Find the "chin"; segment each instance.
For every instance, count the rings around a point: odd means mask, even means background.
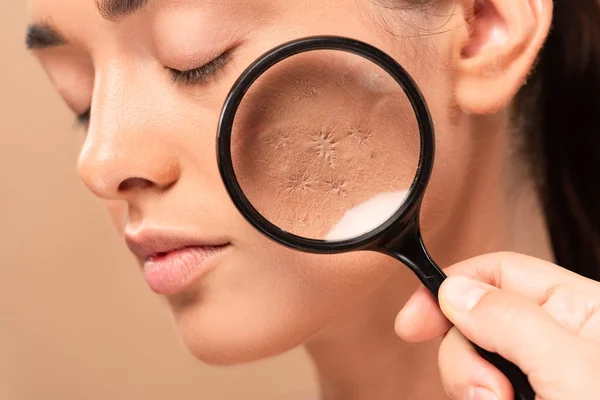
[[[327,257],[328,262],[322,257],[300,254],[286,255],[287,265],[266,256],[256,261],[245,253],[240,252],[231,254],[231,259],[188,290],[177,295],[168,297],[173,319],[182,343],[195,358],[210,365],[225,366],[250,363],[283,354],[305,343],[368,297],[393,275],[396,269],[391,269],[388,257],[374,253],[366,253],[357,258],[356,253]]]
[[[314,333],[304,329],[300,332],[293,327],[288,325],[286,321],[264,320],[260,317],[265,313],[254,313],[255,318],[251,315],[242,315],[239,309],[228,312],[224,309],[211,311],[209,306],[204,305],[188,308],[185,312],[181,311],[174,314],[175,322],[181,344],[196,358],[204,363],[215,366],[230,366],[251,363],[280,355],[301,345]]]

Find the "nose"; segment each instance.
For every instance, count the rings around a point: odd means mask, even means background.
[[[167,151],[159,145],[159,141],[152,141],[136,144],[137,140],[126,138],[108,141],[95,138],[94,143],[88,146],[81,154],[78,165],[79,174],[83,182],[96,196],[107,200],[130,199],[133,194],[142,191],[156,190],[163,191],[172,186],[178,179],[180,174],[178,161],[173,154]]]
[[[108,200],[133,200],[134,196],[138,197],[143,193],[166,190],[177,182],[180,176],[180,167],[176,139],[169,129],[169,123],[161,111],[160,102],[165,100],[162,96],[148,92],[148,86],[141,85],[135,88],[131,80],[124,82],[120,73],[116,78],[111,80],[97,81],[88,133],[78,161],[78,172],[85,185],[100,198]]]

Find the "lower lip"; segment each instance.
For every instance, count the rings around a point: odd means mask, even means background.
[[[155,292],[162,295],[172,295],[182,291],[203,275],[209,269],[211,262],[229,246],[224,246],[196,247],[190,247],[164,254],[147,260],[144,264],[144,277],[150,288]]]

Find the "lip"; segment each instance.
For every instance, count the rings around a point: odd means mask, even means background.
[[[230,243],[223,239],[210,239],[179,235],[172,232],[147,231],[134,234],[126,233],[125,238],[129,248],[143,263],[144,277],[150,288],[158,294],[171,295],[181,292],[210,270],[217,257],[230,247]]]

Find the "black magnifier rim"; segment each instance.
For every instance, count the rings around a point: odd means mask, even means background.
[[[353,39],[337,36],[313,36],[292,41],[279,46],[266,53],[247,68],[241,75],[233,86],[224,103],[219,122],[217,137],[217,154],[219,171],[228,193],[235,205],[249,223],[261,232],[276,241],[295,249],[319,253],[329,253],[349,251],[368,247],[382,238],[390,227],[404,221],[405,217],[418,213],[423,195],[432,172],[435,148],[434,131],[431,116],[423,96],[413,79],[405,69],[386,53],[366,43]],[[373,62],[391,75],[402,88],[410,101],[417,119],[420,135],[420,159],[416,174],[404,203],[388,220],[371,231],[356,237],[339,241],[329,241],[302,237],[283,230],[266,219],[250,202],[241,188],[235,174],[231,153],[231,136],[237,110],[243,98],[253,83],[264,73],[274,65],[294,55],[314,50],[334,50],[350,52]]]

